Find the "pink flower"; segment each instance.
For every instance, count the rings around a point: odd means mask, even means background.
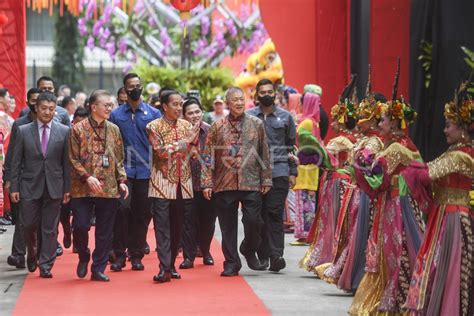
[[[96,37],[100,34],[100,30],[103,24],[103,22],[101,20],[97,20],[94,24],[92,30],[92,34],[95,38]]]
[[[201,34],[204,36],[208,34],[210,29],[210,20],[208,16],[204,16],[201,20]]]
[[[125,54],[128,48],[127,44],[125,39],[121,39],[119,42],[119,51],[121,54]]]
[[[116,50],[115,43],[113,42],[109,42],[105,45],[106,47],[106,49],[112,59],[115,59],[115,54]]]
[[[78,21],[78,27],[79,33],[82,37],[83,36],[87,35],[87,29],[86,22],[85,18],[79,18]]]
[[[91,50],[93,50],[95,47],[95,42],[93,37],[91,36],[90,35],[87,41],[87,47]]]
[[[86,11],[86,15],[85,15],[87,19],[91,19],[93,16],[94,12],[96,8],[96,1],[89,0]]]

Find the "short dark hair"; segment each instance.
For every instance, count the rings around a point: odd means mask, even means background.
[[[130,79],[135,78],[142,79],[137,75],[139,74],[133,73],[128,73],[128,74],[124,76],[123,80],[123,84],[124,88],[126,86],[126,82]]]
[[[171,96],[174,95],[181,95],[178,91],[174,90],[168,90],[164,92],[163,93],[160,98],[160,101],[161,105],[166,104],[168,103]]]
[[[87,117],[89,115],[89,111],[86,108],[82,107],[78,107],[75,112],[73,117],[74,119],[78,117]]]
[[[378,92],[373,92],[373,96],[376,101],[379,102],[385,103],[387,102],[387,98],[382,93]]]
[[[126,95],[126,91],[124,87],[120,87],[117,91],[117,96],[118,98],[120,94],[125,93]]]
[[[161,95],[166,92],[169,91],[173,91],[175,90],[167,86],[165,86],[161,88],[158,93],[158,94],[161,99]]]
[[[47,76],[43,76],[39,78],[36,83],[36,87],[38,87],[41,81],[49,81],[53,82],[53,86],[55,84],[54,80],[51,77]]]
[[[44,91],[40,93],[37,99],[37,103],[35,104],[39,105],[42,101],[52,102],[56,104],[57,100],[56,96],[52,93],[48,91]]]
[[[31,100],[30,99],[33,94],[40,94],[42,91],[40,89],[36,88],[32,88],[28,90],[27,95],[27,100]]]
[[[98,99],[103,96],[108,96],[108,97],[112,96],[109,91],[105,90],[96,90],[92,92],[89,98],[89,106],[97,102]]]
[[[65,96],[61,102],[61,107],[65,108],[68,104],[69,103],[75,100],[70,96]]]
[[[8,89],[6,88],[0,88],[0,97],[5,97],[8,92]]]
[[[202,106],[198,99],[194,97],[189,97],[184,101],[183,106],[183,108],[182,113],[185,114],[186,112],[187,107],[188,107],[194,104],[198,105],[198,106],[202,111]]]
[[[258,82],[256,86],[256,91],[255,89],[256,93],[257,93],[260,87],[264,85],[270,85],[274,86],[274,83],[270,80],[265,78],[263,79],[262,79]]]

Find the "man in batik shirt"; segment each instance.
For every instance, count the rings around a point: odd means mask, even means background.
[[[180,279],[180,275],[175,268],[175,263],[182,229],[184,212],[189,211],[192,207],[193,190],[191,170],[188,154],[191,146],[199,131],[199,124],[195,127],[190,123],[180,118],[182,113],[182,97],[177,91],[168,91],[161,96],[160,102],[163,108],[164,116],[148,124],[147,131],[150,143],[153,149],[153,161],[149,186],[149,195],[152,199],[152,212],[155,223],[155,232],[157,243],[157,250],[160,263],[160,272],[152,278],[158,283],[169,282],[171,278]]]
[[[90,228],[90,213],[95,209],[96,220],[95,231],[95,249],[92,255],[93,262],[91,268],[92,273],[91,280],[108,282],[109,278],[103,273],[107,265],[108,255],[112,245],[113,226],[121,191],[126,199],[128,195],[127,178],[123,164],[124,156],[123,144],[119,128],[108,120],[114,104],[111,94],[104,90],[96,90],[90,97],[90,103],[91,115],[86,119],[74,125],[71,131],[69,142],[69,156],[72,168],[71,177],[71,208],[73,212],[73,243],[79,254],[79,261],[77,269],[77,276],[82,279],[86,276],[90,259],[90,253],[88,247],[88,232]]]
[[[209,200],[213,194],[213,202],[217,213],[222,234],[222,249],[225,257],[224,270],[220,276],[236,276],[241,268],[241,262],[237,250],[237,237],[238,207],[241,202],[245,237],[240,246],[240,251],[246,259],[249,267],[254,270],[264,270],[265,268],[256,257],[256,253],[261,241],[260,232],[263,222],[261,215],[262,199],[262,194],[266,194],[272,186],[272,172],[270,167],[269,154],[264,125],[260,119],[246,114],[244,94],[240,88],[231,87],[226,94],[226,101],[230,114],[212,125],[207,138],[203,157],[205,162],[202,171],[201,184],[204,196]]]

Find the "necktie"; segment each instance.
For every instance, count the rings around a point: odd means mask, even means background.
[[[48,140],[49,142],[47,131],[48,126],[45,124],[42,126],[43,130],[42,135],[41,146],[42,152],[44,157],[46,157],[46,153],[48,145]]]

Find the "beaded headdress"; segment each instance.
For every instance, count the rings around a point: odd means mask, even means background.
[[[397,71],[396,71],[394,83],[392,91],[392,98],[383,108],[383,112],[387,114],[392,120],[396,119],[400,120],[401,126],[402,129],[406,129],[409,124],[413,123],[417,115],[416,111],[406,102],[402,95],[399,100],[397,97],[399,79],[400,69],[400,57],[397,57]]]
[[[446,104],[444,114],[445,118],[453,121],[457,124],[468,125],[470,129],[474,119],[474,102],[471,96],[466,93],[468,86],[472,79],[473,73],[472,71],[468,80],[461,83],[459,90],[455,90],[454,100]]]
[[[333,121],[337,121],[341,124],[346,124],[349,118],[356,119],[357,115],[356,114],[356,107],[353,99],[350,99],[353,94],[355,88],[355,84],[357,80],[357,75],[351,75],[351,81],[344,89],[339,99],[339,102],[331,108],[331,116]]]
[[[357,109],[357,117],[359,118],[358,123],[359,124],[372,120],[373,118],[380,119],[382,108],[383,103],[376,100],[375,95],[371,91],[371,67],[369,63],[368,74],[368,79],[365,96],[363,100],[360,103]]]

